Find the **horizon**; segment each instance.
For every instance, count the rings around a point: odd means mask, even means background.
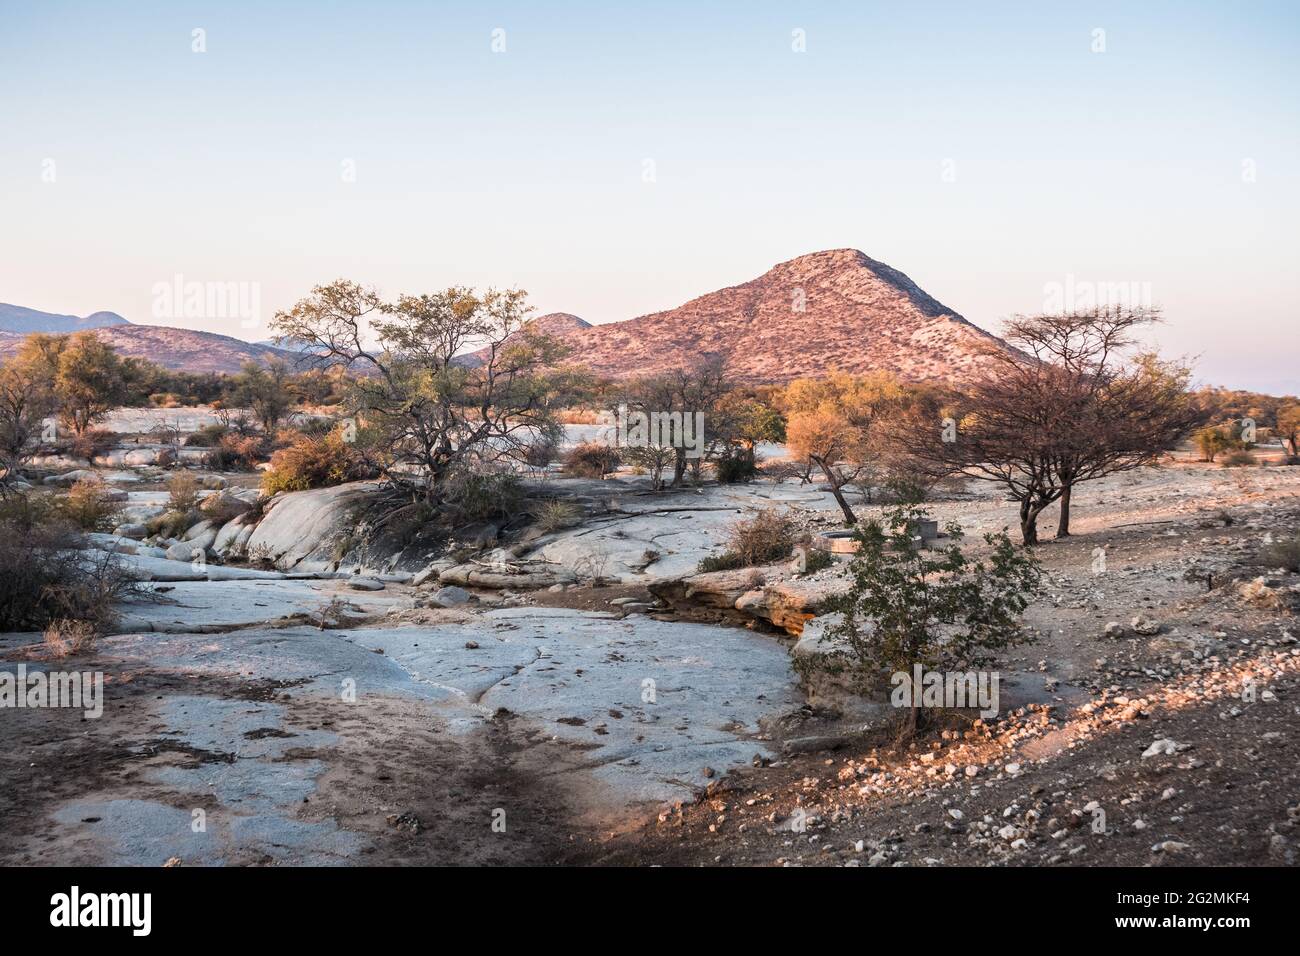
[[[777,3],[746,8],[746,18],[670,5],[655,16],[574,7],[546,12],[506,3],[484,13],[459,3],[432,11],[401,3],[320,9],[141,5],[121,12],[75,3],[5,12],[0,77],[27,95],[11,100],[0,174],[5,206],[23,227],[0,237],[0,300],[61,315],[113,311],[135,324],[201,329],[253,342],[272,337],[266,322],[320,284],[343,275],[395,295],[458,285],[526,288],[538,315],[565,311],[598,325],[671,309],[699,296],[756,278],[778,263],[818,251],[850,247],[892,267],[979,328],[999,335],[1007,316],[1043,310],[1054,289],[1093,285],[1137,288],[1165,313],[1150,339],[1167,355],[1195,358],[1197,383],[1281,394],[1300,391],[1286,348],[1300,282],[1289,259],[1289,224],[1300,207],[1295,120],[1297,12],[1282,3],[1261,4],[1246,13],[1163,3],[1136,12],[1108,2],[1074,10],[939,8],[945,30],[934,29],[935,11],[803,10]],[[180,274],[188,281],[250,284],[261,302],[256,328],[230,317],[156,318],[154,288]]]

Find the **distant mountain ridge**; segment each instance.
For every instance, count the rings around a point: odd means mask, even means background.
[[[68,333],[94,328],[129,325],[129,321],[118,314],[108,311],[99,311],[83,317],[52,313],[6,303],[0,303],[0,331],[27,334],[36,332],[57,333]]]
[[[263,363],[272,360],[282,360],[292,369],[303,359],[300,353],[260,344],[250,343],[233,337],[210,332],[157,326],[128,324],[90,329],[98,338],[110,345],[121,355],[149,360],[169,369],[197,373],[237,373],[247,361]],[[0,358],[7,358],[17,353],[28,333],[0,331]]]

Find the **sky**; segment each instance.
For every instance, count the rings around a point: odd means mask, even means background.
[[[61,313],[118,312],[135,322],[208,329],[255,341],[270,336],[267,320],[321,283],[349,277],[394,296],[460,285],[526,288],[538,313],[568,311],[595,323],[633,318],[757,276],[778,262],[821,249],[852,247],[901,270],[947,306],[993,332],[1005,317],[1106,290],[1160,305],[1166,318],[1151,339],[1164,353],[1196,358],[1198,382],[1275,392],[1300,392],[1297,233],[1300,210],[1300,2],[730,3],[64,2],[0,1],[0,301]],[[164,293],[179,282],[241,291],[220,314],[188,312]]]

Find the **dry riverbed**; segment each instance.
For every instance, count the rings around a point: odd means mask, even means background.
[[[122,608],[121,626],[85,656],[51,660],[38,635],[0,635],[0,669],[102,670],[106,680],[103,718],[64,709],[0,710],[0,863],[254,864],[259,865],[377,863],[1128,864],[1293,862],[1297,803],[1297,579],[1257,564],[1264,542],[1300,528],[1300,468],[1224,469],[1185,464],[1110,478],[1076,495],[1076,537],[1039,549],[1050,577],[1026,620],[1039,639],[1004,656],[1004,715],[984,725],[953,714],[928,737],[897,747],[887,726],[864,731],[845,716],[807,703],[788,665],[793,637],[757,618],[726,624],[687,621],[654,598],[651,588],[690,572],[740,513],[762,506],[793,510],[812,529],[836,525],[834,502],[817,487],[788,482],[647,497],[634,485],[576,492],[605,495],[582,526],[536,540],[520,562],[566,569],[597,561],[614,581],[516,592],[471,587],[471,600],[438,604],[436,576],[415,585],[409,572],[355,577],[320,564],[328,543],[291,552],[304,566],[266,573],[128,554],[153,593]],[[932,508],[977,532],[1002,527],[1014,512],[992,489],[975,487]],[[150,488],[132,492],[136,507],[153,507]],[[771,581],[793,579],[788,567],[765,569]]]

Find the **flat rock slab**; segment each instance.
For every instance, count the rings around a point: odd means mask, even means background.
[[[175,856],[188,865],[219,865],[230,861],[311,865],[341,864],[360,851],[364,841],[328,820],[308,821],[296,817],[303,800],[313,794],[325,764],[317,760],[285,760],[290,749],[327,748],[336,741],[333,733],[286,729],[283,706],[272,702],[217,699],[182,695],[164,701],[159,715],[168,727],[166,745],[214,758],[147,768],[143,782],[174,794],[168,803],[132,798],[91,798],[67,802],[52,814],[52,829],[67,828],[80,834],[84,853],[95,865],[156,866]],[[156,748],[148,745],[137,748],[142,759],[150,757]],[[198,829],[194,810],[203,812]]]
[[[508,608],[486,612],[465,623],[329,630],[312,627],[253,628],[213,634],[176,633],[118,635],[100,642],[103,651],[153,667],[207,674],[306,682],[298,690],[336,697],[347,680],[362,702],[367,694],[414,697],[426,701],[450,728],[463,733],[478,733],[500,708],[572,747],[579,764],[608,784],[627,802],[681,799],[709,781],[702,771],[707,765],[720,772],[749,762],[755,752],[771,753],[765,742],[754,739],[760,719],[798,705],[803,700],[793,680],[787,649],[780,641],[744,630],[552,608]]]
[[[291,615],[319,615],[335,600],[346,602],[339,610],[343,621],[350,617],[367,617],[414,606],[414,598],[395,589],[373,593],[359,593],[345,590],[341,580],[274,579],[270,580],[182,581],[164,585],[168,590],[151,592],[124,603],[116,630],[122,633],[142,631],[160,631],[176,633],[211,631],[268,624]]]
[[[631,800],[662,800],[684,797],[692,786],[706,786],[705,765],[722,771],[748,762],[756,751],[769,752],[764,744],[753,739],[761,717],[800,703],[784,644],[744,630],[544,608],[510,608],[486,612],[469,623],[338,632],[345,639],[376,650],[408,672],[412,680],[443,690],[446,702],[486,718],[501,708],[542,725],[546,731],[586,752],[583,764]]]

